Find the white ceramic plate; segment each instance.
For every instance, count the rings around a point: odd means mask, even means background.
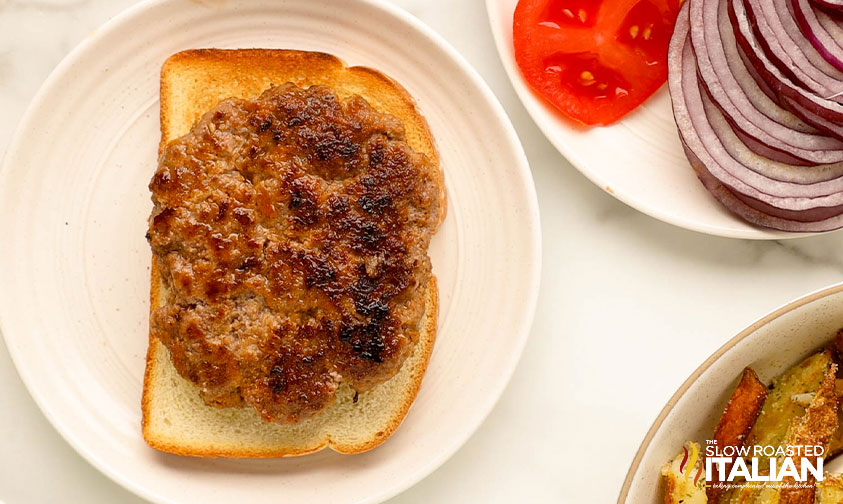
[[[794,301],[776,310],[745,329],[706,360],[684,383],[668,402],[647,434],[634,459],[623,486],[618,502],[658,504],[664,502],[660,482],[660,467],[677,455],[686,441],[702,442],[710,437],[742,370],[747,366],[752,367],[764,383],[769,383],[771,379],[828,343],[843,325],[843,284],[837,284]],[[843,472],[843,459],[837,458],[826,466],[827,471]]]
[[[552,144],[576,167],[596,185],[625,203],[653,217],[684,228],[719,236],[752,239],[779,239],[806,235],[764,229],[749,224],[730,213],[708,193],[699,181],[684,155],[674,121],[666,85],[633,113],[612,126],[591,128],[578,127],[564,118],[550,105],[528,87],[516,64],[512,42],[513,13],[518,0],[486,0],[487,13],[502,63],[518,96],[533,119]]]
[[[537,202],[525,155],[502,108],[476,73],[442,39],[405,12],[373,0],[237,0],[197,2],[154,0],[133,7],[97,31],[60,64],[39,92],[10,145],[0,177],[0,320],[9,350],[29,391],[57,430],[92,464],[131,490],[155,502],[354,503],[383,501],[421,479],[447,459],[476,429],[494,405],[516,365],[531,324],[540,272],[540,241]],[[150,249],[143,238],[151,205],[147,184],[155,168],[158,139],[158,82],[161,63],[172,53],[194,47],[270,47],[326,51],[342,57],[348,64],[372,66],[397,79],[414,96],[438,143],[448,191],[448,215],[430,247],[434,270],[439,279],[441,302],[437,342],[421,391],[404,424],[385,445],[360,456],[343,456],[327,451],[301,458],[277,460],[203,460],[161,454],[147,447],[140,435],[140,402],[147,330]]]

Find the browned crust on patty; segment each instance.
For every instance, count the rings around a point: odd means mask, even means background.
[[[213,79],[222,82],[241,79],[232,89],[227,87],[231,92],[197,101],[195,96],[184,97],[192,101],[193,118],[188,124],[193,124],[201,115],[221,100],[229,97],[254,98],[268,87],[270,83],[292,82],[298,85],[331,85],[339,79],[353,82],[354,91],[372,104],[376,110],[398,116],[403,122],[408,134],[408,144],[416,151],[427,155],[436,166],[440,166],[439,155],[427,122],[418,110],[414,99],[401,84],[376,69],[363,66],[346,66],[344,61],[333,55],[320,52],[252,48],[231,50],[219,49],[194,49],[182,51],[169,57],[162,66],[160,86],[160,115],[162,119],[173,114],[176,105],[167,99],[172,98],[170,74],[182,70],[185,66],[213,68],[214,74]],[[159,153],[169,141],[188,131],[172,131],[170,124],[162,120]],[[438,223],[443,221],[447,212],[447,200],[445,192],[444,175],[440,168],[438,172],[440,192],[439,216]],[[335,89],[341,98],[345,98],[341,89]]]

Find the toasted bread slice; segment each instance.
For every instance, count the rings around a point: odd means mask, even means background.
[[[348,386],[340,385],[335,403],[315,416],[295,424],[284,425],[264,422],[253,408],[219,408],[207,406],[200,397],[198,387],[177,374],[165,345],[151,336],[147,354],[142,403],[142,427],[144,439],[153,448],[174,454],[211,457],[277,457],[303,455],[328,447],[340,453],[359,453],[375,447],[387,439],[404,419],[420,387],[435,340],[438,309],[438,294],[435,277],[431,277],[426,289],[419,291],[425,298],[425,312],[422,318],[418,343],[397,374],[386,382],[358,395]],[[161,77],[161,147],[187,133],[199,118],[224,98],[254,98],[270,86],[291,82],[303,87],[322,85],[330,86],[341,100],[356,94],[363,97],[378,111],[398,117],[404,124],[407,142],[415,151],[425,154],[438,165],[438,155],[425,119],[418,112],[411,97],[399,84],[375,70],[362,67],[346,67],[340,59],[323,53],[263,49],[229,50],[206,49],[185,51],[171,56],[163,65]],[[154,258],[151,267],[151,311],[166,302],[168,291]],[[440,223],[444,216],[444,188],[440,171]]]

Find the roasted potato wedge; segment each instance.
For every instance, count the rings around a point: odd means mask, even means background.
[[[789,369],[773,380],[765,402],[748,439],[747,443],[757,445],[778,447],[786,446],[788,434],[792,421],[805,413],[806,406],[793,400],[794,396],[805,394],[814,394],[818,390],[832,363],[830,351],[823,351],[807,358],[795,366]],[[761,470],[768,471],[770,466],[762,460],[759,466]]]
[[[829,443],[828,452],[828,457],[833,457],[843,452],[843,417],[843,411],[838,412],[838,427]],[[843,391],[838,385],[838,398],[843,397]]]
[[[718,447],[732,446],[737,447],[743,446],[761,411],[767,395],[767,388],[758,378],[755,372],[750,368],[745,368],[737,385],[730,398],[715,430],[712,438],[716,443]],[[712,504],[718,504],[724,489],[709,485],[706,490],[708,502]],[[709,483],[718,483],[717,474],[711,474],[709,478]],[[731,469],[730,465],[725,468],[727,473]]]
[[[838,398],[838,403],[843,396],[843,379],[840,378],[841,370],[843,367],[843,328],[836,333],[834,341],[830,346],[830,350],[834,361],[838,366],[838,378],[836,383],[836,387]],[[833,457],[843,452],[843,419],[839,413],[838,427],[829,444],[828,451],[828,457]]]
[[[661,472],[665,486],[665,504],[703,504],[707,502],[705,487],[705,476],[702,453],[698,444],[694,443],[688,443],[683,451],[662,467]],[[696,456],[688,455],[696,451]]]
[[[843,474],[833,474],[825,473],[823,481],[818,483],[816,487],[816,491],[815,500],[816,504],[843,504]]]
[[[838,406],[835,386],[836,364],[831,364],[826,370],[825,375],[815,391],[810,393],[812,397],[808,406],[804,408],[804,414],[790,419],[789,425],[786,431],[784,446],[811,446],[820,445],[826,447],[837,428],[837,420]],[[828,494],[828,499],[833,499],[835,488],[834,482],[828,483],[828,488],[820,489],[813,480],[808,485],[796,483],[792,478],[786,478],[779,484],[778,482],[766,484],[762,487],[735,487],[723,494],[720,500],[721,504],[815,504],[815,492],[818,500],[821,495]],[[788,376],[792,370],[800,368],[801,364],[784,373],[780,378]],[[798,471],[801,458],[796,461]]]
[[[837,364],[831,364],[804,415],[792,421],[787,438],[787,446],[822,446],[827,449],[831,438],[838,427],[838,402],[835,383],[837,368]],[[815,482],[812,477],[807,485],[793,486],[797,481],[788,477],[783,480],[784,485],[781,491],[781,504],[814,504]],[[796,469],[800,469],[801,458],[796,458]]]

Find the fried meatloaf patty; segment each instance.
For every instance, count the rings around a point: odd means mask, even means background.
[[[166,145],[150,185],[154,205],[147,235],[165,287],[166,302],[152,312],[150,332],[167,347],[178,374],[198,385],[204,402],[217,407],[253,406],[267,422],[293,423],[319,412],[333,402],[338,385],[343,382],[362,392],[392,377],[415,348],[432,266],[426,251],[440,216],[439,169],[431,159],[412,150],[405,141],[403,125],[396,117],[376,112],[363,98],[356,96],[341,102],[329,88],[318,86],[302,89],[290,83],[268,89],[254,101],[227,99],[201,118],[188,134]]]

